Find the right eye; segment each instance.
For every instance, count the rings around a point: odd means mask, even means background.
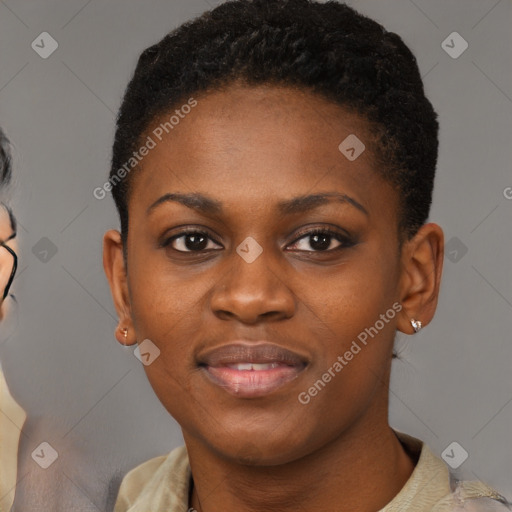
[[[182,252],[200,252],[213,249],[208,247],[208,241],[216,243],[207,232],[198,230],[185,230],[170,237],[163,242],[162,247],[171,246],[175,251]]]

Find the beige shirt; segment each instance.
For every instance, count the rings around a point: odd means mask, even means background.
[[[18,448],[21,430],[26,418],[26,413],[13,398],[10,393],[3,373],[0,366],[0,512],[8,512],[12,506],[14,500],[17,477]]]
[[[461,510],[461,512],[480,511],[506,512],[511,510],[503,497],[482,482],[452,482],[448,468],[442,460],[431,452],[427,445],[418,439],[403,433],[395,431],[401,442],[408,451],[420,457],[410,477],[398,494],[379,512],[440,512]],[[169,454],[151,459],[128,472],[121,484],[115,507],[114,512],[185,512],[189,510],[188,498],[190,486],[191,472],[186,447],[182,446],[175,449]]]

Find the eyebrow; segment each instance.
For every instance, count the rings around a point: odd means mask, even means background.
[[[353,198],[345,194],[334,192],[327,192],[308,195],[304,195],[287,200],[280,201],[277,205],[280,214],[285,215],[290,215],[311,210],[331,202],[337,202],[351,205],[367,215],[369,214],[366,208]],[[146,214],[148,215],[160,205],[169,202],[176,202],[204,214],[213,215],[222,213],[223,209],[223,204],[219,201],[198,193],[167,193],[159,198],[147,208]]]

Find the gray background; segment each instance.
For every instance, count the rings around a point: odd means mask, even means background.
[[[124,349],[113,338],[117,320],[100,257],[103,231],[119,225],[111,198],[96,200],[91,191],[105,182],[108,171],[115,116],[123,92],[141,51],[184,21],[219,3],[212,0],[139,1],[115,0],[8,0],[0,2],[0,123],[14,144],[17,181],[13,206],[19,220],[20,264],[13,290],[19,302],[15,315],[1,328],[0,357],[12,393],[31,417],[22,439],[23,474],[46,471],[79,510],[108,510],[122,475],[137,464],[183,443],[179,427],[155,398],[133,349]],[[511,269],[512,203],[503,192],[512,186],[512,30],[512,3],[508,0],[364,0],[346,2],[401,35],[418,59],[428,95],[440,116],[441,134],[437,181],[431,219],[444,227],[448,248],[439,307],[434,322],[415,337],[399,336],[396,341],[404,360],[394,362],[390,396],[391,426],[423,439],[439,455],[454,440],[470,454],[459,470],[466,477],[482,479],[512,499],[512,393],[511,364],[512,273]],[[46,440],[59,452],[59,459],[47,470],[41,470],[30,458],[31,451]],[[59,48],[47,59],[42,59],[30,45],[43,30],[58,40]],[[440,45],[455,30],[470,44],[458,59],[451,58]],[[46,256],[40,251],[54,246],[57,252]],[[24,480],[19,483],[20,496],[24,491]]]

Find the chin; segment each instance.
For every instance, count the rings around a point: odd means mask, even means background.
[[[292,462],[310,453],[306,438],[297,438],[296,433],[283,432],[278,435],[272,435],[275,430],[269,429],[266,433],[242,432],[232,435],[223,437],[220,432],[216,435],[209,435],[210,439],[205,439],[205,444],[219,456],[237,463],[250,466],[275,466]]]

